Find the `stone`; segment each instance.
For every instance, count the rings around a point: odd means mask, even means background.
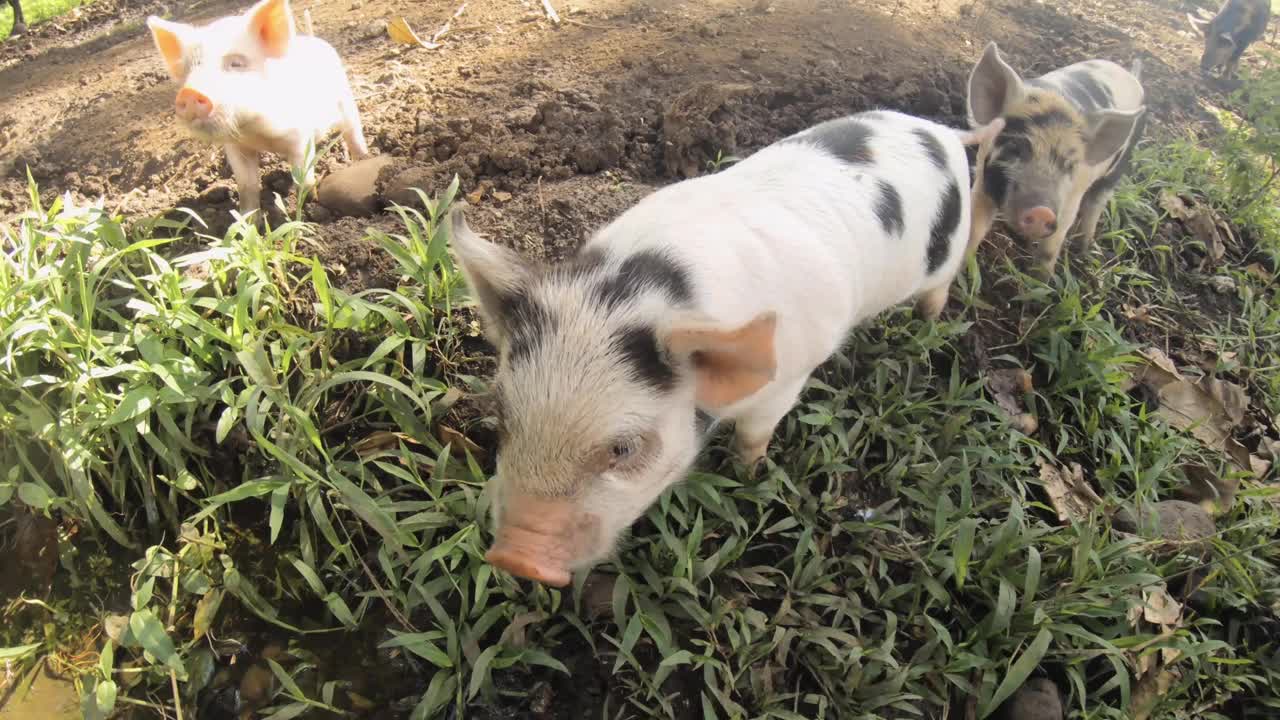
[[[337,216],[364,217],[372,216],[378,209],[377,183],[380,173],[395,160],[390,156],[380,155],[355,162],[332,173],[319,183],[316,198],[318,202]]]
[[[997,717],[1003,720],[1063,720],[1064,712],[1060,692],[1055,683],[1045,678],[1033,678],[1020,687],[1002,706]]]
[[[1195,503],[1179,500],[1164,500],[1135,513],[1124,508],[1116,513],[1112,521],[1116,529],[1153,538],[1177,542],[1201,542],[1215,534],[1215,526],[1212,517],[1201,507]]]

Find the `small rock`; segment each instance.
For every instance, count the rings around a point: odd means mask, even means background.
[[[998,716],[1002,720],[1062,720],[1064,713],[1060,693],[1055,683],[1045,678],[1033,678],[1016,691],[1012,697],[1004,703]]]
[[[1179,500],[1164,500],[1140,511],[1136,514],[1126,509],[1119,510],[1112,519],[1114,528],[1122,531],[1134,533],[1153,538],[1160,538],[1171,541],[1202,541],[1214,534],[1215,526],[1211,516],[1200,506],[1190,502]]]
[[[412,166],[394,175],[387,183],[383,195],[387,202],[409,207],[420,204],[420,199],[414,188],[420,189],[424,192],[430,194],[432,190],[435,174],[430,168],[419,166]]]
[[[339,216],[364,217],[372,215],[377,209],[377,182],[381,171],[393,162],[393,157],[385,155],[380,155],[361,160],[338,170],[321,181],[317,190],[317,201]]]
[[[1210,278],[1210,284],[1214,291],[1223,294],[1230,294],[1236,292],[1236,283],[1233,277],[1220,275]]]
[[[758,48],[742,48],[740,55],[745,59],[756,59],[762,56],[762,51]]]
[[[467,202],[472,205],[478,205],[485,195],[486,187],[482,186],[465,195],[465,197]]]
[[[500,203],[505,203],[510,201],[513,197],[511,193],[504,191],[494,191],[493,196],[494,200]]]

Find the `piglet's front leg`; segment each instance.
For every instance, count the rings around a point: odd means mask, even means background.
[[[744,415],[735,422],[735,448],[741,460],[749,466],[753,466],[763,460],[766,454],[771,440],[780,421],[795,404],[808,377],[804,375],[799,380],[781,381],[775,386],[766,387],[762,392],[766,394]]]
[[[243,215],[260,208],[261,181],[260,170],[260,157],[257,151],[246,149],[234,144],[228,144],[225,148],[236,182],[239,198],[239,210]]]

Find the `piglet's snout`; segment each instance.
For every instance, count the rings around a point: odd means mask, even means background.
[[[1021,212],[1018,219],[1019,232],[1028,239],[1042,239],[1052,234],[1057,228],[1056,215],[1052,209],[1044,206],[1036,206]]]
[[[213,113],[213,103],[207,96],[190,87],[183,87],[178,93],[175,103],[175,109],[180,119],[187,121],[195,121],[207,119]]]
[[[572,577],[562,550],[563,538],[514,526],[501,530],[497,540],[485,557],[488,563],[513,575],[554,587],[562,587],[569,584]]]
[[[569,584],[571,577],[570,568],[576,556],[580,535],[580,516],[573,502],[560,498],[545,498],[513,490],[503,493],[497,537],[494,544],[485,556],[487,562],[514,575],[552,586],[560,587]]]

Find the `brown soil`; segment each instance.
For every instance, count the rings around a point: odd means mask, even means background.
[[[1182,18],[1187,6],[1174,0],[1072,0],[1061,2],[970,0],[793,0],[724,2],[599,0],[560,7],[564,21],[558,28],[543,16],[540,2],[471,1],[438,51],[392,44],[385,30],[386,19],[402,15],[420,34],[429,35],[454,12],[453,3],[374,0],[303,0],[294,10],[310,9],[316,33],[334,44],[347,62],[372,147],[415,167],[415,182],[432,193],[456,173],[478,206],[476,227],[541,256],[555,259],[654,185],[701,171],[717,153],[749,152],[788,133],[832,116],[873,107],[899,108],[955,124],[962,123],[966,74],[987,40],[995,40],[1028,76],[1079,59],[1101,55],[1126,64],[1140,56],[1158,127],[1204,122],[1203,101],[1221,100],[1220,89],[1205,84],[1195,73],[1198,45]],[[125,214],[161,213],[183,205],[203,214],[213,235],[229,225],[235,189],[222,151],[191,140],[177,127],[170,109],[174,88],[158,60],[142,21],[151,12],[200,23],[241,8],[229,0],[101,0],[0,47],[0,219],[25,210],[27,165],[45,194],[103,195]],[[349,277],[376,287],[389,281],[378,253],[353,252],[365,224],[339,221],[313,203],[309,218],[319,222],[323,257],[341,257]],[[293,202],[287,169],[277,160],[265,168],[264,184]],[[320,173],[335,169],[338,158],[323,158]],[[392,215],[368,223],[395,227]]]

